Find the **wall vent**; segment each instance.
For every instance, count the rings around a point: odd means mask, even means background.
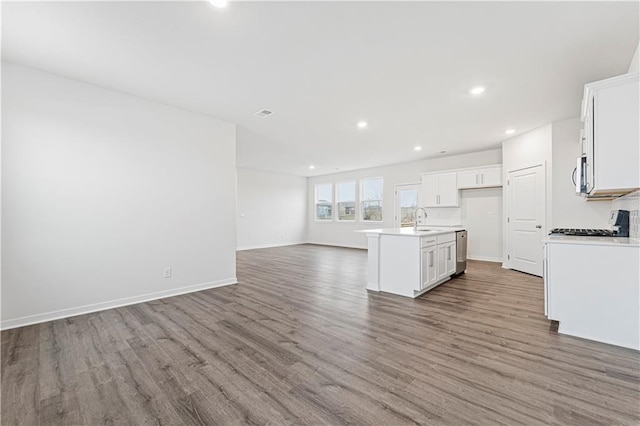
[[[264,118],[269,116],[274,113],[272,111],[265,109],[263,109],[253,114],[259,117]]]

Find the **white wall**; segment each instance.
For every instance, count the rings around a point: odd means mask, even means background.
[[[552,190],[552,220],[550,228],[562,227],[569,228],[608,228],[607,220],[611,207],[611,201],[602,200],[598,201],[586,201],[584,197],[577,195],[575,191],[575,186],[572,181],[572,173],[576,165],[576,159],[582,154],[579,142],[581,122],[577,117],[552,123],[552,162],[554,180]]]
[[[543,165],[545,171],[546,187],[545,185],[546,201],[545,230],[551,229],[552,219],[552,189],[553,181],[552,158],[552,125],[549,124],[544,126],[530,131],[510,139],[503,142],[502,148],[503,158],[503,170],[505,183],[509,172],[531,167],[539,165]],[[505,220],[503,223],[503,259],[505,259],[504,267],[510,267],[507,260],[508,240]],[[508,214],[507,205],[507,186],[503,186],[503,207],[505,218]]]
[[[484,188],[478,189],[460,190],[461,219],[462,225],[468,232],[467,249],[467,257],[471,259],[502,262],[503,246],[503,232],[502,228],[503,212],[503,203],[502,188]]]
[[[264,247],[268,247],[304,243],[306,239],[307,178],[243,168],[237,168],[238,194],[237,242],[239,250]]]
[[[235,126],[206,116],[188,112],[17,65],[2,63],[2,78],[2,221],[2,327],[6,328],[234,282],[236,238],[235,227]],[[163,278],[163,267],[173,268],[173,277]]]
[[[333,174],[314,177],[308,179],[308,230],[307,235],[308,241],[312,243],[362,248],[367,248],[366,236],[361,233],[354,233],[357,230],[394,227],[394,189],[397,184],[420,182],[420,173],[460,168],[497,164],[501,163],[501,150],[497,149],[474,153],[430,159],[394,165]],[[370,177],[384,177],[384,188],[383,223],[364,223],[316,222],[314,216],[314,184],[328,182],[335,183],[348,180],[357,180]]]

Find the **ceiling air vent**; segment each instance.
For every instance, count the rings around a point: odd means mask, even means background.
[[[259,117],[264,118],[269,116],[274,113],[273,112],[269,110],[265,109],[259,111],[254,114],[255,115]]]

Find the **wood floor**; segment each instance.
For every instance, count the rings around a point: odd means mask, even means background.
[[[543,314],[543,290],[540,278],[502,269],[496,264],[469,261],[468,272],[415,300],[365,291],[367,251],[306,245],[238,252],[238,285],[220,288],[2,332],[2,425],[89,425],[112,424],[135,425],[346,424],[391,425],[417,424],[544,425],[549,424],[604,425],[640,423],[640,356],[638,352],[556,334]]]

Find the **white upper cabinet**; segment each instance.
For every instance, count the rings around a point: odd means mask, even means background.
[[[491,166],[482,168],[470,170],[459,171],[457,177],[458,189],[482,188],[485,187],[497,187],[502,186],[502,166]]]
[[[582,109],[582,120],[585,126],[582,135],[583,151],[586,156],[587,167],[586,176],[587,196],[596,198],[621,195],[640,188],[640,175],[638,158],[640,157],[640,142],[639,73],[633,73],[585,85]]]
[[[453,172],[448,173],[430,174],[422,176],[422,183],[423,201],[424,207],[456,207],[459,205],[458,198],[457,173]]]

